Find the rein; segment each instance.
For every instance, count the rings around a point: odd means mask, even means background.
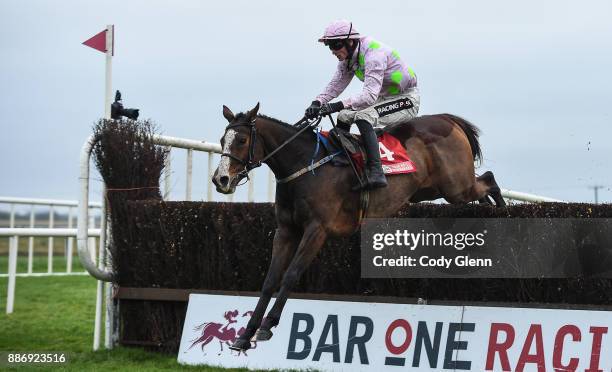
[[[251,170],[260,167],[267,160],[283,148],[308,129],[318,126],[322,119],[320,115],[316,120],[310,122],[305,117],[298,121],[294,126],[302,126],[297,132],[260,160],[256,161],[254,158],[255,144],[257,136],[257,130],[255,126],[256,119],[246,123],[229,124],[226,130],[247,125],[250,129],[250,140],[248,154],[248,159],[246,160],[241,159],[230,153],[222,153],[221,157],[226,156],[244,165],[244,169],[237,174],[241,181],[244,178],[249,179],[248,174]]]

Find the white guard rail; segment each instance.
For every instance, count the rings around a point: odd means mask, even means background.
[[[531,202],[535,203],[542,202],[560,202],[564,203],[565,201],[557,199],[532,194],[505,189],[501,189],[501,193],[502,197],[510,200],[514,200],[526,202]]]
[[[6,313],[11,314],[14,309],[16,277],[43,277],[50,276],[83,275],[88,272],[72,272],[73,243],[77,229],[73,227],[73,209],[78,206],[78,201],[49,199],[14,197],[2,197],[0,199],[0,205],[8,205],[10,210],[8,227],[0,227],[0,237],[9,238],[8,261],[8,272],[0,275],[0,277],[8,277]],[[48,241],[47,268],[46,272],[33,272],[34,252],[34,237],[46,237]],[[54,251],[54,240],[58,237],[67,238],[65,250],[66,270],[62,272],[54,271],[53,265]],[[17,272],[18,246],[20,237],[28,237],[27,272]],[[48,220],[44,222],[48,227],[36,227],[35,207],[44,207],[48,209]],[[68,208],[66,228],[56,228],[55,213],[58,208]],[[25,224],[23,220],[17,223],[15,206],[29,206],[29,218]],[[93,239],[99,235],[99,229],[89,229],[89,236]],[[89,209],[98,209],[102,207],[102,203],[90,203]],[[95,227],[95,222],[92,215],[91,225]],[[89,243],[92,247],[96,243],[90,239]],[[30,227],[16,227],[27,225]]]
[[[67,228],[73,228],[74,210],[78,205],[78,201],[66,200],[13,197],[0,197],[0,205],[8,205],[10,211],[9,224],[8,228],[15,228],[16,224],[15,205],[30,206],[29,213],[29,228],[34,228],[36,224],[36,218],[35,207],[46,207],[48,210],[48,227],[45,231],[50,231],[55,228],[56,223],[54,218],[57,208],[67,208]],[[53,270],[53,253],[54,235],[50,234],[36,235],[42,237],[48,237],[48,251],[47,274],[55,274]],[[34,236],[30,235],[28,243],[28,253],[27,274],[22,276],[34,275],[33,270],[34,242]],[[66,273],[72,273],[72,263],[73,241],[76,233],[67,238],[66,257],[67,261],[66,266]],[[92,202],[88,205],[90,209],[100,209],[103,205],[100,203]],[[14,236],[25,236],[18,234]],[[0,274],[1,277],[6,275]],[[93,221],[89,223],[93,225]],[[37,273],[37,276],[42,275]]]
[[[72,228],[56,228],[52,229],[46,228],[0,228],[0,237],[10,237],[9,247],[8,270],[8,283],[7,294],[6,313],[10,314],[14,311],[15,288],[16,276],[46,276],[73,275],[81,275],[86,273],[31,273],[16,274],[17,263],[18,237],[74,237],[76,234],[76,229]],[[87,234],[92,237],[100,236],[100,229],[90,229]]]

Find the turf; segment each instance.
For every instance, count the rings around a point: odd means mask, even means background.
[[[46,273],[48,270],[48,260],[47,256],[33,256],[33,273]],[[66,258],[61,256],[53,256],[53,273],[61,273],[66,272]],[[18,256],[17,263],[17,273],[27,273],[27,256]],[[0,256],[0,274],[4,274],[8,273],[8,256]],[[78,256],[73,256],[72,268],[72,272],[82,272],[85,270],[80,263]]]
[[[39,366],[27,365],[9,368],[12,370],[109,371],[129,370],[146,371],[166,371],[184,369],[196,371],[220,371],[225,369],[204,366],[198,367],[188,367],[176,363],[176,355],[167,355],[148,352],[140,349],[119,347],[111,350],[92,351],[95,302],[96,281],[88,276],[72,276],[70,277],[41,277],[17,278],[15,304],[14,312],[8,316],[5,312],[6,302],[7,278],[0,278],[0,352],[15,351],[19,352],[60,351],[68,353],[70,361],[63,365],[43,365]],[[0,371],[8,366],[0,363]]]

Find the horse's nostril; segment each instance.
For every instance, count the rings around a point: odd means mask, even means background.
[[[227,186],[227,185],[229,181],[229,177],[227,176],[221,176],[219,179],[219,181],[222,187],[223,186]]]

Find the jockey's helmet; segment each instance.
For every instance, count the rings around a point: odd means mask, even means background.
[[[354,28],[352,22],[345,20],[336,20],[329,24],[326,28],[324,34],[318,41],[328,45],[333,41],[345,41],[349,39],[359,39],[360,35],[358,31]]]

